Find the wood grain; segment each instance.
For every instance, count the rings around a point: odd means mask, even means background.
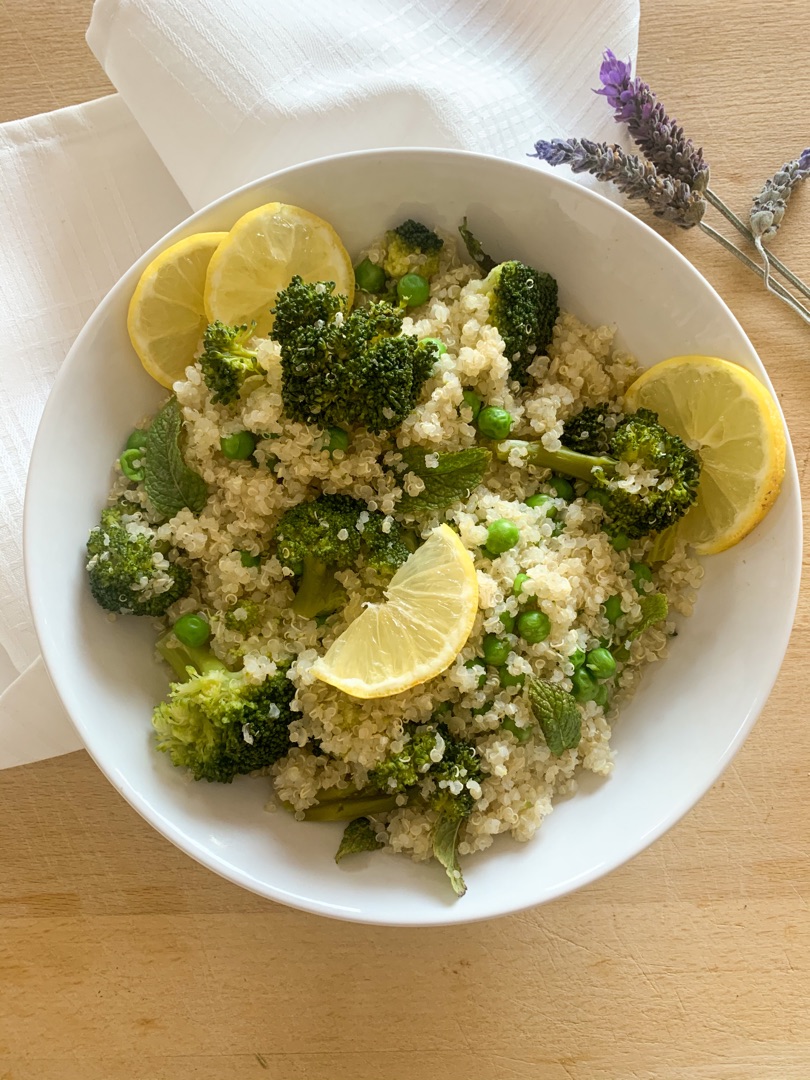
[[[162,840],[122,802],[83,753],[0,774],[0,1080],[435,1080],[806,1080],[810,1073],[810,973],[809,762],[807,635],[810,607],[804,592],[786,664],[756,729],[722,780],[681,824],[628,866],[561,902],[500,921],[446,930],[388,930],[328,922],[267,903],[216,878]],[[760,0],[642,0],[641,69],[708,153],[715,187],[741,210],[766,174],[807,145],[809,7],[805,0],[785,0],[777,10],[784,32],[777,34]],[[92,97],[110,88],[83,41],[91,0],[0,0],[0,117],[6,119]],[[698,266],[734,309],[769,368],[790,424],[803,484],[810,450],[810,330],[760,290],[751,276],[703,235],[671,232],[668,237]],[[798,194],[778,248],[795,270],[810,280],[810,203]]]

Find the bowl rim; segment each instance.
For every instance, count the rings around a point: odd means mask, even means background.
[[[129,805],[164,837],[197,862],[235,884],[265,898],[313,914],[361,924],[406,927],[452,925],[482,921],[530,909],[576,891],[624,865],[678,823],[705,796],[736,755],[767,702],[784,661],[795,618],[801,577],[803,527],[800,490],[794,451],[780,403],[764,365],[742,325],[713,286],[683,254],[647,224],[618,203],[572,179],[537,166],[492,155],[450,148],[413,146],[364,149],[310,159],[256,178],[222,195],[187,217],[156,241],[117,279],[90,315],[66,355],[46,401],[33,446],[26,485],[23,520],[23,546],[26,589],[44,665],[72,723],[97,767]],[[423,156],[463,160],[467,168],[479,161],[526,172],[553,188],[575,189],[579,197],[605,204],[631,228],[654,239],[660,250],[699,280],[736,329],[754,359],[758,376],[772,393],[784,423],[787,445],[784,487],[796,493],[788,525],[796,535],[798,556],[792,569],[789,604],[774,654],[778,661],[773,661],[755,699],[705,783],[677,802],[671,812],[651,828],[632,849],[610,857],[575,880],[562,882],[539,899],[511,904],[508,896],[471,916],[444,917],[442,908],[434,917],[413,920],[376,917],[344,910],[307,897],[294,896],[278,887],[257,881],[212,852],[201,848],[147,801],[117,772],[104,766],[104,755],[79,710],[69,706],[72,695],[60,666],[58,641],[51,635],[45,611],[47,597],[38,589],[31,523],[38,479],[46,467],[43,433],[47,428],[95,325],[103,320],[125,277],[143,268],[165,247],[193,231],[194,222],[215,208],[279,180],[293,178],[296,173],[338,160],[367,160],[380,157]]]

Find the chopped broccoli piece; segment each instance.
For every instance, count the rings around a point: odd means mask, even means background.
[[[223,615],[223,621],[227,629],[247,635],[263,625],[265,613],[264,606],[246,598],[231,606]]]
[[[470,781],[478,781],[482,773],[476,749],[472,744],[452,735],[444,724],[426,726],[414,732],[404,749],[390,756],[369,773],[370,782],[385,793],[399,794],[410,790],[426,781],[430,781],[427,801],[430,808],[455,821],[470,815],[475,801],[466,785]]]
[[[118,613],[161,617],[173,603],[187,594],[191,586],[191,574],[188,568],[168,558],[174,551],[169,544],[158,541],[154,530],[139,510],[126,504],[119,504],[102,510],[99,526],[91,530],[87,544],[88,561],[86,566],[92,595],[104,609]]]
[[[489,320],[498,330],[504,341],[504,355],[510,360],[512,377],[524,387],[529,381],[528,369],[536,356],[545,354],[552,340],[553,328],[559,313],[557,281],[550,275],[513,259],[496,265],[467,226],[466,217],[459,230],[473,259],[486,275],[481,285],[481,291],[488,295],[490,303]]]
[[[367,562],[380,572],[392,572],[408,558],[409,551],[402,539],[400,526],[391,520],[388,533],[381,529],[386,516],[377,511],[369,512],[364,503],[345,495],[322,495],[316,500],[298,504],[284,514],[275,529],[278,559],[301,577],[292,608],[294,612],[306,618],[329,614],[345,604],[345,592],[334,576],[334,571],[351,568],[363,554]],[[364,522],[359,521],[361,513],[365,515]]]
[[[439,355],[434,341],[420,341],[414,336],[401,334],[402,314],[383,301],[348,313],[346,297],[335,296],[333,282],[306,283],[297,275],[277,299],[272,337],[281,344],[282,394],[285,411],[293,420],[328,427],[362,426],[375,433],[396,428],[415,407],[422,387]]]
[[[497,265],[494,259],[486,253],[480,241],[476,238],[467,225],[467,219],[465,215],[459,228],[459,232],[464,242],[470,256],[479,267],[484,274],[488,274]]]
[[[200,365],[204,381],[211,392],[213,403],[230,404],[238,398],[243,385],[249,376],[265,374],[258,361],[256,351],[247,347],[247,343],[254,334],[256,323],[229,326],[218,320],[208,326],[204,334]]]
[[[609,454],[611,431],[606,425],[607,410],[606,406],[584,407],[577,415],[565,421],[563,440],[567,447],[587,455],[600,456]],[[620,418],[614,416],[613,420],[617,423]]]
[[[392,278],[400,278],[409,273],[415,272],[428,279],[438,272],[441,251],[444,242],[435,232],[423,224],[409,218],[396,228],[387,233],[387,249],[383,265],[388,276]]]
[[[166,634],[156,643],[159,654],[168,662],[180,680],[171,685],[168,699],[155,708],[153,717],[158,749],[169,754],[174,765],[188,768],[196,780],[230,783],[236,775],[248,773],[269,766],[286,754],[290,746],[288,726],[293,717],[289,707],[295,688],[286,676],[286,666],[280,665],[277,673],[258,684],[248,682],[243,673],[231,671],[206,648],[194,648],[181,645],[172,634]]]
[[[508,440],[497,445],[495,452],[499,460],[507,460],[514,448],[523,448],[528,464],[547,468],[588,482],[592,488],[603,493],[605,511],[609,518],[611,531],[635,538],[662,531],[682,517],[697,498],[701,467],[698,455],[660,424],[656,413],[646,409],[641,409],[619,421],[614,429],[603,434],[591,433],[591,428],[601,413],[597,410],[586,420],[589,444],[599,446],[599,440],[605,437],[609,455],[595,456],[564,447],[550,452],[539,442]],[[654,470],[659,478],[654,486],[631,491],[617,485],[621,478],[616,467],[621,463],[632,465],[637,463],[647,470]],[[575,427],[575,440],[583,441],[583,429]],[[566,427],[561,438],[566,442]]]

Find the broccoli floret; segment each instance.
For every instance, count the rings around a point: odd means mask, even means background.
[[[589,455],[600,456],[609,454],[611,430],[606,426],[606,419],[609,414],[605,406],[585,407],[575,416],[565,422],[562,440],[566,447]],[[614,427],[619,418],[614,415]]]
[[[642,409],[620,420],[612,431],[591,435],[591,427],[604,412],[595,409],[586,421],[589,441],[598,446],[598,439],[606,438],[608,454],[597,456],[585,454],[566,446],[551,452],[540,442],[506,441],[496,445],[496,457],[506,461],[514,449],[521,448],[528,464],[547,468],[588,482],[592,488],[603,493],[603,504],[610,521],[610,531],[635,538],[662,531],[682,517],[697,498],[701,467],[699,457],[683,441],[660,424],[656,413]],[[655,470],[658,479],[654,486],[631,491],[617,485],[622,478],[618,467],[622,463],[628,465],[639,464],[646,470]],[[575,426],[575,438],[583,439],[583,431]],[[565,429],[561,439],[566,440]]]
[[[385,270],[390,278],[399,278],[413,271],[428,279],[438,272],[443,241],[433,230],[411,218],[386,234],[387,249],[383,264]]]
[[[295,686],[286,677],[286,665],[280,665],[277,673],[258,684],[248,682],[242,672],[232,672],[205,648],[196,649],[181,645],[171,633],[158,640],[157,651],[170,665],[180,680],[171,685],[168,699],[155,708],[153,717],[158,749],[169,754],[174,765],[188,768],[195,779],[228,783],[236,776],[267,767],[285,755],[290,747],[288,726],[293,717],[290,708]]]
[[[335,296],[333,282],[305,283],[297,275],[277,299],[272,337],[281,344],[282,394],[285,411],[293,420],[328,427],[362,426],[375,433],[394,428],[414,409],[422,387],[439,355],[436,343],[401,334],[402,314],[383,301],[347,313],[346,297]]]
[[[401,539],[401,528],[393,520],[388,533],[381,531],[385,516],[378,512],[369,512],[364,503],[344,495],[322,495],[317,500],[298,504],[284,514],[275,529],[278,559],[301,578],[292,607],[294,612],[306,618],[313,618],[336,611],[346,602],[345,592],[334,576],[335,571],[351,568],[362,554],[371,565],[382,572],[392,572],[408,558],[409,551]],[[365,514],[364,523],[360,521],[360,514]],[[363,526],[361,534],[358,523]]]
[[[231,606],[223,615],[223,621],[226,628],[232,631],[247,635],[262,626],[265,615],[264,606],[251,600],[242,600]]]
[[[157,536],[140,511],[122,503],[102,511],[99,525],[90,530],[87,545],[88,561],[86,565],[92,594],[101,607],[117,613],[161,617],[173,603],[187,594],[191,585],[191,574],[188,568],[167,558],[173,551],[169,544],[158,541]]]
[[[403,750],[390,756],[368,774],[370,782],[382,792],[400,794],[427,783],[422,792],[430,808],[453,820],[459,820],[471,814],[475,801],[467,786],[470,781],[479,781],[481,774],[480,762],[475,748],[472,744],[452,735],[445,725],[440,724],[416,730]]]
[[[254,334],[255,324],[236,326],[229,326],[218,320],[208,326],[204,334],[200,364],[203,377],[215,403],[230,404],[238,398],[243,385],[247,378],[254,375],[264,375],[263,369],[258,361],[256,351],[247,347],[247,343]]]
[[[512,377],[524,387],[529,381],[528,369],[536,356],[545,354],[552,340],[553,328],[559,313],[557,281],[550,275],[513,259],[496,265],[469,229],[465,218],[459,230],[472,258],[487,275],[481,284],[481,291],[488,295],[490,303],[489,320],[498,330],[504,341],[504,355],[510,360]]]

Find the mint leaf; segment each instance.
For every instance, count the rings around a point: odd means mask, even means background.
[[[554,756],[560,756],[565,750],[577,747],[581,738],[581,713],[573,696],[555,684],[531,677],[527,682],[527,693],[533,713],[542,731],[549,749]]]
[[[425,487],[417,496],[404,496],[399,506],[406,511],[435,510],[446,508],[466,496],[481,483],[490,463],[492,452],[482,447],[472,447],[463,450],[438,454],[438,465],[431,469],[425,463],[426,453],[423,448],[409,447],[401,454],[409,472],[413,472],[423,480]]]
[[[434,827],[433,836],[433,852],[436,859],[444,866],[453,889],[457,896],[461,897],[466,893],[467,889],[458,861],[457,849],[459,832],[463,819],[454,819],[442,814]]]
[[[176,398],[172,397],[156,415],[147,432],[144,489],[158,513],[169,519],[186,506],[197,514],[204,508],[208,495],[208,490],[203,478],[185,464],[180,447],[180,438],[182,427],[180,408]]]
[[[649,627],[667,618],[669,608],[666,596],[660,593],[652,593],[640,597],[639,602],[642,612],[641,619],[637,622],[628,635],[628,640],[634,640]]]
[[[377,838],[374,827],[368,817],[359,817],[349,822],[346,827],[335,857],[335,862],[339,863],[346,856],[357,853],[378,850],[384,846]]]
[[[674,553],[677,536],[677,523],[656,534],[646,556],[648,564],[653,565],[667,562]]]

